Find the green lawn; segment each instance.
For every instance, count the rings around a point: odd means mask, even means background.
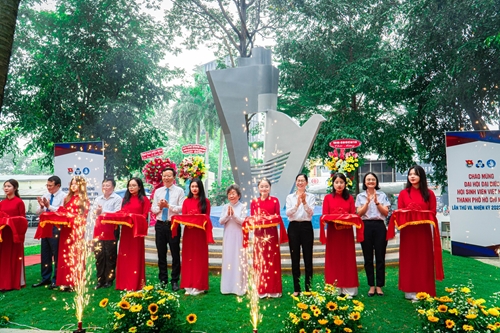
[[[64,327],[75,323],[74,312],[70,307],[73,294],[41,288],[31,288],[31,284],[39,280],[40,272],[40,265],[26,268],[28,287],[21,290],[3,293],[4,298],[0,300],[0,313],[5,313],[16,323],[47,330],[59,330],[63,328],[73,331],[75,327]],[[210,279],[210,290],[207,294],[194,297],[182,295],[180,299],[185,313],[195,312],[199,318],[194,329],[205,332],[252,332],[246,298],[239,299],[235,296],[221,295],[219,291],[220,277],[214,274]],[[373,312],[369,320],[364,322],[368,332],[418,332],[414,305],[404,299],[403,294],[397,288],[397,268],[391,267],[387,269],[387,284],[384,297],[366,297],[367,288],[364,272],[360,272],[360,286],[358,299],[365,303],[366,309]],[[437,283],[438,295],[444,295],[444,287],[472,282],[474,286],[473,292],[479,297],[487,298],[495,292],[500,291],[500,269],[469,258],[455,257],[444,251],[445,281]],[[263,320],[259,327],[259,332],[278,332],[293,302],[289,295],[293,290],[291,276],[285,275],[283,279],[284,296],[279,299],[266,299],[261,302]],[[84,326],[105,327],[106,311],[98,306],[99,301],[106,297],[113,301],[119,301],[119,292],[111,289],[91,290],[90,304],[85,311]],[[157,267],[147,267],[147,279],[153,283],[157,282]],[[315,274],[313,283],[322,282],[323,277]]]

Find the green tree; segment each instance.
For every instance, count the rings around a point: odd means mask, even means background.
[[[400,102],[400,86],[398,80],[400,59],[396,57],[398,50],[388,37],[395,28],[392,22],[398,11],[389,1],[375,0],[367,0],[362,2],[350,0],[321,0],[314,2],[296,2],[287,13],[288,27],[293,26],[293,29],[285,28],[278,30],[276,52],[280,66],[280,88],[279,109],[303,123],[314,113],[321,113],[327,120],[321,127],[311,153],[311,157],[326,157],[331,149],[328,144],[331,140],[348,137],[358,139],[364,143],[357,151],[362,154],[372,152],[383,156],[401,168],[407,168],[411,163],[413,154],[412,141],[407,131],[407,125],[398,120],[403,107]]]
[[[238,1],[218,0],[173,0],[172,8],[166,12],[166,20],[170,31],[182,37],[185,46],[193,48],[202,43],[206,43],[217,48],[223,56],[230,55],[232,66],[235,68],[234,53],[240,57],[250,57],[256,38],[258,34],[265,37],[280,23],[280,16],[272,15],[274,10],[269,0],[242,0]]]
[[[418,0],[404,2],[403,9],[406,13],[406,23],[401,31],[403,37],[400,57],[407,58],[407,66],[402,72],[402,80],[408,113],[404,117],[406,123],[410,124],[419,157],[425,162],[432,163],[435,167],[435,180],[440,183],[446,182],[446,167],[444,133],[448,131],[487,129],[487,123],[499,123],[499,89],[500,67],[498,48],[488,43],[498,33],[500,25],[500,16],[491,14],[500,12],[500,1],[477,0],[465,1]]]
[[[21,11],[12,63],[12,68],[3,121],[7,124],[0,130],[0,154],[4,153],[18,133],[30,139],[26,149],[27,154],[43,153],[41,161],[44,166],[52,165],[53,145],[57,142],[104,140],[105,144],[105,165],[107,174],[128,175],[142,166],[139,152],[162,146],[167,136],[151,122],[150,118],[170,100],[172,94],[166,85],[175,73],[160,63],[169,47],[169,37],[161,23],[144,13],[138,2],[133,1],[95,0],[70,0],[57,2],[55,11],[37,11],[27,5]]]
[[[181,87],[180,95],[176,103],[173,108],[171,118],[173,126],[179,130],[185,139],[189,139],[196,138],[196,143],[200,143],[200,135],[203,129],[205,136],[205,145],[207,149],[205,156],[205,161],[209,162],[209,149],[210,147],[209,140],[214,137],[216,133],[219,133],[219,152],[224,145],[223,136],[220,130],[220,125],[215,105],[206,74],[200,71],[194,74],[195,82],[193,86],[185,87]],[[218,180],[220,183],[222,168],[222,154],[219,154],[218,171]]]
[[[20,0],[2,0],[0,3],[0,112],[2,108],[4,96],[4,91],[6,83],[14,37],[17,17]]]

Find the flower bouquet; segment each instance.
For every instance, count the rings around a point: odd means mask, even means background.
[[[350,299],[338,295],[338,290],[335,286],[326,284],[324,288],[316,288],[320,291],[303,292],[298,297],[292,296],[296,304],[289,313],[289,318],[284,321],[284,328],[280,331],[283,333],[315,333],[340,332],[344,333],[349,332],[358,332],[365,331],[361,323],[364,304],[357,300]]]
[[[176,164],[172,162],[169,158],[164,159],[160,158],[154,158],[147,163],[142,170],[144,176],[147,183],[152,185],[156,188],[157,185],[162,183],[162,172],[165,168],[170,167],[177,171]]]
[[[207,170],[204,160],[201,156],[189,156],[184,158],[181,162],[179,166],[179,171],[178,175],[180,184],[183,186],[186,180],[190,180],[193,178],[199,178],[203,180],[206,176]]]
[[[179,308],[179,295],[164,291],[161,285],[147,285],[142,290],[135,292],[123,292],[121,300],[116,303],[112,303],[106,298],[100,301],[99,306],[108,310],[109,316],[109,331],[114,332],[135,332],[139,333],[160,332],[189,332],[192,330],[190,326],[196,322],[197,318],[195,314],[190,314],[184,319]]]
[[[331,171],[332,176],[335,173],[341,173],[345,174],[347,181],[346,187],[350,190],[354,187],[355,170],[359,167],[359,163],[358,154],[353,151],[348,151],[346,154],[342,153],[338,157],[336,150],[333,154],[329,154],[331,158],[325,162],[325,166]],[[333,182],[331,176],[327,183],[329,187],[333,187]]]
[[[471,331],[478,332],[489,332],[500,331],[500,318],[499,295],[495,294],[491,300],[498,305],[488,304],[486,300],[481,298],[477,299],[473,297],[471,290],[473,286],[465,286],[461,285],[450,288],[445,288],[447,295],[439,297],[432,297],[426,293],[418,293],[417,315],[421,323],[421,332],[467,332]]]

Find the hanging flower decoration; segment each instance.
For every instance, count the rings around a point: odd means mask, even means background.
[[[359,163],[358,154],[353,151],[349,151],[344,153],[343,149],[339,155],[336,150],[332,153],[329,153],[330,158],[326,161],[325,165],[331,172],[331,176],[328,180],[328,186],[331,187],[333,186],[333,182],[332,177],[335,173],[342,173],[346,176],[347,182],[346,186],[350,191],[354,186],[355,172],[359,167]]]
[[[161,159],[163,158],[154,158],[147,163],[142,170],[144,176],[147,183],[153,185],[155,188],[157,185],[162,183],[162,176],[161,171],[168,167],[172,168],[177,171],[176,164],[172,162],[169,158]]]
[[[179,170],[178,174],[180,185],[184,185],[185,181],[193,178],[197,178],[204,179],[207,172],[207,168],[204,162],[204,159],[200,156],[188,156],[183,159],[179,165]]]

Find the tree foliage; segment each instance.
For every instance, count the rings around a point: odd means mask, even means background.
[[[396,14],[389,2],[370,0],[361,2],[349,0],[331,1],[323,1],[298,3],[289,13],[289,25],[295,26],[293,30],[288,29],[279,30],[276,51],[281,76],[280,87],[280,109],[295,118],[305,121],[314,113],[321,113],[326,119],[321,128],[311,153],[311,157],[326,157],[330,149],[328,143],[332,140],[346,137],[358,139],[364,144],[357,150],[361,153],[377,153],[403,168],[411,163],[412,148],[406,125],[397,120],[402,107],[400,101],[398,79],[400,63],[396,56],[397,50],[386,37],[390,32],[391,22]]]
[[[191,48],[206,42],[220,50],[223,55],[230,54],[234,68],[233,51],[240,57],[249,57],[258,34],[264,36],[280,24],[281,16],[273,15],[274,11],[269,0],[172,0],[173,5],[171,9],[167,11],[165,18],[171,32],[183,37],[183,44]]]
[[[325,157],[330,140],[345,137],[352,137],[363,141],[360,153],[376,153],[400,170],[407,169],[415,158],[435,166],[435,181],[443,185],[446,180],[445,131],[456,130],[485,129],[486,123],[498,122],[498,83],[499,73],[498,48],[495,42],[498,31],[500,16],[490,14],[499,12],[499,1],[477,0],[462,2],[435,0],[405,0],[397,3],[385,0],[366,0],[362,2],[346,0],[321,0],[313,2],[294,1],[287,15],[287,28],[279,31],[276,50],[281,70],[280,107],[284,112],[303,121],[312,113],[322,113],[327,120],[322,126],[312,153],[314,157]]]
[[[43,153],[42,165],[52,165],[53,143],[62,142],[103,140],[105,144],[105,167],[108,174],[129,175],[132,170],[140,168],[142,164],[139,153],[162,145],[167,136],[150,121],[156,110],[162,108],[171,97],[171,92],[166,85],[175,73],[160,63],[169,47],[169,39],[161,24],[143,12],[139,4],[133,1],[95,0],[70,0],[57,2],[56,11],[39,11],[27,6],[22,8],[12,61],[12,67],[3,119],[5,123],[0,133],[0,154],[5,153],[9,146],[4,144],[14,142],[18,134],[30,139],[25,151],[30,154]]]

